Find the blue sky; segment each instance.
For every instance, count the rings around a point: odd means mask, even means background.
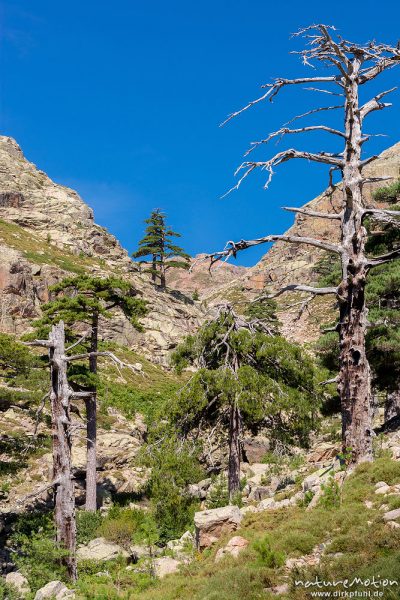
[[[278,76],[296,76],[313,73],[288,52],[299,47],[299,42],[288,37],[300,27],[317,21],[335,25],[346,38],[361,42],[375,38],[395,45],[399,37],[400,6],[397,0],[380,2],[365,0],[356,10],[357,21],[347,22],[348,1],[273,2],[257,0],[250,2],[207,0],[197,3],[180,0],[141,2],[134,0],[97,1],[12,0],[1,2],[1,133],[15,137],[27,157],[57,182],[74,187],[95,211],[96,220],[115,234],[131,252],[142,235],[143,221],[155,206],[166,210],[172,226],[183,234],[182,244],[190,254],[220,249],[229,240],[282,232],[292,223],[292,216],[280,210],[281,205],[300,205],[318,194],[327,184],[326,168],[297,161],[279,167],[268,191],[262,191],[263,177],[254,176],[243,188],[224,199],[219,198],[234,182],[233,173],[249,143],[280,127],[290,117],[327,101],[318,94],[297,89],[284,91],[273,104],[264,104],[221,128],[217,127],[227,114],[258,95],[260,85]],[[387,138],[375,138],[368,148],[373,154],[400,140],[400,93],[392,94],[393,108],[371,116],[369,131],[389,134]],[[317,133],[282,142],[280,146],[314,150],[333,148],[331,139]],[[266,251],[263,247],[241,254],[239,264],[253,264]],[[400,68],[384,75],[379,83],[380,90],[398,84]],[[273,143],[259,157],[278,151]]]

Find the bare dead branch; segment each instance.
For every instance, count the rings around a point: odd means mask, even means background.
[[[398,248],[388,253],[375,257],[369,259],[367,263],[368,267],[371,268],[382,265],[397,259],[400,257],[400,248]]]
[[[400,224],[400,211],[391,210],[387,209],[380,209],[368,208],[363,211],[363,217],[366,216],[371,215],[372,218],[377,221],[393,225],[398,227]]]
[[[392,180],[394,179],[394,177],[388,176],[386,177],[372,177],[364,178],[363,180],[363,184],[376,183],[376,182]]]
[[[297,244],[305,244],[320,248],[321,249],[338,254],[342,254],[342,246],[328,242],[312,238],[298,236],[284,235],[269,235],[264,237],[251,240],[241,240],[238,242],[229,241],[223,251],[211,253],[212,254],[205,255],[204,260],[210,259],[212,264],[221,260],[227,260],[232,256],[236,258],[237,253],[248,248],[266,243],[281,241]]]
[[[47,340],[32,340],[34,341],[27,342],[23,342],[22,341],[23,345],[35,347],[41,347],[50,348],[53,346],[52,345],[51,341]]]
[[[294,80],[278,78],[271,84],[264,84],[261,88],[268,88],[266,93],[254,100],[250,102],[242,108],[232,113],[221,123],[221,127],[231,120],[258,103],[268,98],[272,101],[272,100],[284,86],[292,85],[296,85],[308,83],[333,82],[337,82],[338,78],[335,76],[329,76],[327,77],[313,77],[294,79]]]
[[[37,432],[40,420],[41,413],[43,412],[45,405],[46,399],[49,398],[49,392],[48,392],[42,397],[40,405],[36,413],[35,417],[34,438],[36,438],[37,434]]]
[[[335,295],[339,292],[337,287],[329,287],[319,288],[301,284],[289,284],[279,290],[273,294],[265,297],[268,298],[275,298],[287,292],[303,292],[313,294],[314,296],[321,295],[327,295],[331,294]]]
[[[360,109],[360,115],[362,120],[369,114],[374,111],[383,109],[392,105],[389,103],[384,103],[380,102],[381,99],[390,93],[396,90],[397,86],[390,89],[382,92],[378,94],[373,98],[364,104]]]
[[[295,129],[291,129],[284,127],[268,135],[268,137],[262,140],[255,142],[251,142],[251,148],[247,150],[244,156],[248,155],[255,149],[259,146],[267,143],[272,139],[276,137],[280,137],[281,139],[284,135],[291,134],[299,134],[314,131],[322,131],[336,135],[344,138],[346,137],[344,133],[340,131],[330,127],[322,125],[316,125]]]
[[[313,109],[301,114],[294,117],[290,120],[284,124],[286,126],[291,124],[295,121],[310,115],[321,112],[333,110],[341,109],[345,108],[344,107],[343,103],[342,105],[337,105],[324,107],[320,107]]]
[[[92,391],[72,391],[71,395],[71,399],[84,399],[92,397],[94,392]]]
[[[89,359],[94,356],[107,357],[111,359],[115,364],[122,368],[124,367],[129,369],[135,372],[139,372],[143,375],[142,371],[130,363],[126,363],[121,360],[113,353],[109,351],[102,351],[98,352],[89,352],[76,355],[68,356],[65,357],[66,362],[72,362],[78,360],[82,360]]]
[[[282,207],[282,209],[286,211],[293,212],[312,217],[329,219],[332,220],[341,220],[343,213],[324,213],[303,208],[287,207]]]
[[[81,338],[67,348],[66,347],[66,351],[70,351],[73,348],[77,346],[83,342],[91,332],[89,331],[88,331],[84,333]]]
[[[341,97],[344,95],[341,93],[333,92],[329,90],[321,89],[312,87],[308,87],[303,89],[307,91],[312,91],[322,93],[327,93],[325,94],[332,95]]]
[[[267,171],[269,175],[267,181],[264,186],[264,189],[268,188],[274,172],[272,168],[293,159],[304,159],[319,163],[331,165],[342,168],[343,164],[343,160],[339,154],[328,153],[324,152],[314,153],[292,149],[289,149],[278,153],[269,160],[265,161],[243,162],[238,168],[235,173],[236,176],[241,170],[245,170],[245,172],[241,177],[236,185],[226,192],[223,197],[227,195],[234,190],[239,188],[244,179],[254,170],[258,168]]]
[[[360,84],[363,84],[373,79],[385,70],[394,66],[400,61],[400,50],[392,48],[393,55],[389,57],[385,57],[380,60],[374,67],[364,70],[360,78]]]
[[[55,487],[55,486],[59,485],[60,481],[58,478],[40,488],[34,492],[27,495],[22,498],[18,499],[17,502],[19,504],[23,504],[28,500],[39,496],[50,489]]]
[[[321,384],[318,385],[325,386],[331,384],[337,383],[338,381],[338,376],[335,377],[319,383]]]

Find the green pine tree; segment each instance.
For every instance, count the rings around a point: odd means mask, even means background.
[[[395,416],[400,416],[400,264],[396,261],[375,268],[369,272],[366,289],[366,299],[369,312],[369,326],[366,338],[367,355],[371,366],[375,394],[382,393],[385,397],[385,421]],[[372,257],[398,249],[400,245],[400,230],[390,222],[383,223],[368,219],[365,223],[369,235],[366,250]],[[339,339],[336,332],[329,332],[322,336],[317,345],[318,352],[325,367],[333,373],[338,370]],[[400,210],[400,180],[376,190],[373,197],[376,201],[389,203],[391,210]],[[340,276],[339,262],[329,257],[318,264],[317,272],[322,276],[321,285],[336,285]]]
[[[172,358],[175,368],[179,371],[190,365],[198,367],[197,371],[182,389],[175,405],[171,409],[172,418],[186,437],[206,422],[227,426],[229,439],[228,487],[231,501],[238,492],[241,456],[240,438],[243,424],[255,431],[263,427],[269,427],[273,438],[282,442],[307,444],[308,435],[316,423],[316,416],[321,390],[317,385],[322,379],[311,358],[298,346],[290,343],[281,337],[266,334],[265,325],[261,320],[240,318],[229,305],[220,310],[218,316],[204,325],[195,336],[189,336],[175,351]]]
[[[83,365],[71,365],[68,375],[71,381],[81,390],[93,392],[86,402],[87,424],[87,465],[86,510],[96,510],[97,501],[96,491],[96,405],[98,360],[97,356],[99,340],[99,329],[102,318],[108,319],[113,315],[112,310],[118,307],[128,317],[135,328],[141,330],[139,318],[146,313],[146,303],[137,294],[132,285],[121,279],[114,277],[102,278],[85,275],[79,275],[66,278],[49,289],[55,298],[43,306],[43,317],[35,323],[40,336],[46,335],[51,325],[61,320],[65,323],[68,338],[73,342],[79,342],[79,351],[92,353],[89,360],[89,370]],[[85,326],[90,328],[82,340],[82,330]]]
[[[375,388],[385,394],[385,422],[400,415],[400,265],[397,260],[380,266],[372,270],[369,276],[366,292],[366,297],[369,309],[369,320],[371,324],[367,336],[367,348],[373,368]],[[390,222],[382,224],[369,220],[366,225],[369,233],[369,238],[366,248],[371,255],[378,255],[396,250],[400,247],[400,229]],[[376,201],[389,203],[391,210],[400,210],[400,180],[377,190],[374,195]]]
[[[146,271],[151,273],[154,284],[159,280],[160,287],[165,289],[166,285],[166,273],[171,268],[181,268],[188,269],[190,266],[190,256],[184,252],[182,248],[176,245],[172,241],[172,237],[181,237],[181,234],[173,231],[166,223],[166,215],[162,213],[160,209],[155,209],[145,221],[147,225],[143,239],[139,243],[139,249],[131,255],[135,258],[140,258],[148,256],[152,257],[151,267]]]

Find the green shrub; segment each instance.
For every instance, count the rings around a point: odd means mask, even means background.
[[[400,194],[400,179],[386,186],[384,186],[378,189],[373,193],[373,197],[376,201],[381,202],[385,202],[394,203],[398,201]]]
[[[124,508],[118,506],[114,506],[110,510],[106,518],[103,519],[96,533],[110,541],[115,543],[126,549],[132,544],[134,536],[138,533],[145,519],[145,515],[143,511]]]
[[[314,494],[311,490],[307,490],[304,495],[304,498],[299,502],[299,506],[303,507],[307,507],[310,503],[312,500],[314,496]]]
[[[323,493],[319,501],[319,504],[326,509],[331,509],[338,508],[341,503],[341,493],[340,488],[338,484],[333,475],[332,474],[329,478],[327,483],[320,485]]]
[[[0,576],[0,600],[21,600],[22,598],[18,591],[14,586],[6,584],[2,578]]]
[[[209,491],[207,498],[207,508],[213,509],[229,505],[228,481],[226,476],[220,476],[216,481]]]
[[[269,568],[278,568],[282,566],[285,562],[285,554],[281,552],[274,551],[271,546],[271,542],[269,536],[265,536],[263,539],[258,540],[253,543],[253,547],[257,554],[257,562],[262,565]]]
[[[100,512],[91,512],[82,510],[77,512],[77,543],[85,544],[92,540],[96,538],[97,531],[102,523],[102,517]]]
[[[65,567],[62,563],[62,559],[68,555],[67,551],[58,547],[55,543],[53,538],[44,536],[43,532],[30,536],[24,536],[20,541],[20,551],[14,561],[23,574],[27,576],[30,585],[33,591],[38,589],[50,581],[55,580],[67,581],[67,572]]]
[[[198,460],[198,449],[179,439],[173,429],[169,429],[164,426],[158,431],[150,434],[149,445],[144,449],[143,456],[144,463],[151,468],[151,475],[148,485],[147,493],[150,497],[153,513],[158,529],[160,540],[165,541],[179,537],[186,530],[192,526],[194,513],[198,506],[198,500],[193,498],[188,492],[188,485],[200,480],[204,476],[204,472]]]

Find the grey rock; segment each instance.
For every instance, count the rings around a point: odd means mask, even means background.
[[[75,593],[71,590],[66,587],[61,581],[55,580],[48,583],[37,591],[34,600],[41,600],[52,599],[60,600],[68,598],[70,599],[75,598]]]
[[[236,506],[231,505],[220,508],[206,510],[195,513],[194,521],[196,530],[196,545],[199,550],[210,546],[221,537],[224,533],[235,531],[238,527],[242,519],[242,515],[240,509]]]
[[[30,587],[27,579],[20,573],[15,571],[7,574],[5,578],[6,584],[14,586],[19,593],[21,595],[24,597],[30,593]]]
[[[392,521],[397,519],[400,518],[400,508],[385,512],[383,516],[383,517],[385,521]]]
[[[123,556],[128,557],[129,555],[125,550],[118,545],[108,541],[101,537],[90,541],[87,545],[78,548],[77,553],[77,558],[81,560],[94,560],[103,561],[115,559],[119,556]]]
[[[181,562],[173,558],[169,557],[161,557],[153,560],[153,566],[155,574],[158,578],[162,578],[168,575],[176,572],[179,568]]]

